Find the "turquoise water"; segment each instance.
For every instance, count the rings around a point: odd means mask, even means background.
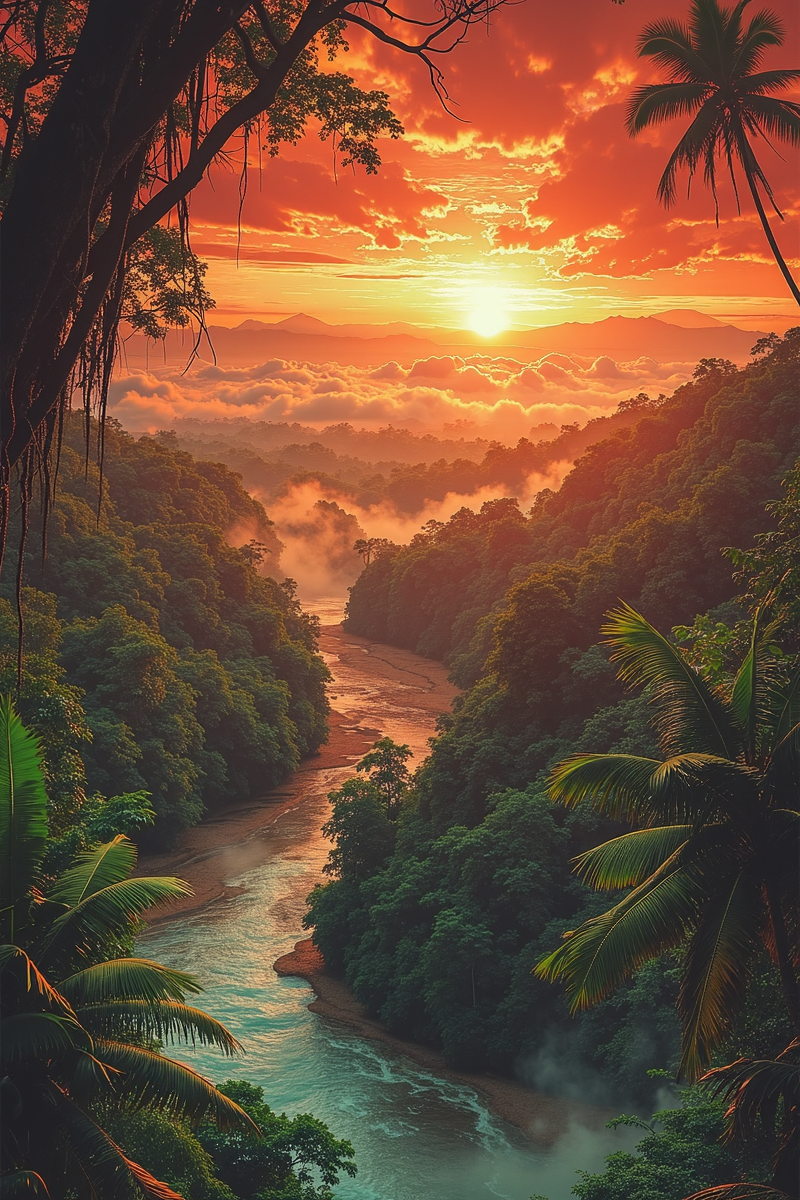
[[[538,1151],[518,1131],[493,1117],[473,1089],[438,1078],[384,1045],[362,1039],[342,1027],[307,1011],[314,992],[301,980],[277,977],[271,964],[301,937],[305,898],[320,876],[330,846],[319,832],[328,812],[327,793],[352,772],[348,767],[311,772],[295,807],[273,819],[257,855],[248,843],[223,848],[228,881],[246,890],[195,915],[158,925],[141,937],[138,952],[196,974],[206,988],[198,1004],[224,1022],[247,1048],[244,1057],[226,1061],[218,1052],[175,1048],[172,1052],[215,1081],[238,1076],[263,1085],[268,1103],[277,1111],[314,1113],[355,1146],[359,1175],[336,1188],[338,1200],[527,1200],[532,1193],[543,1193],[553,1200],[568,1200],[577,1165],[594,1169],[609,1146],[581,1130],[565,1131],[565,1140],[552,1151]],[[420,749],[433,731],[431,715],[407,706],[393,714],[394,703],[375,694],[374,678],[354,679],[352,666],[347,679],[335,679],[340,695],[368,695],[372,723],[378,700],[382,726],[391,736],[400,724]],[[347,711],[359,716],[355,701]]]

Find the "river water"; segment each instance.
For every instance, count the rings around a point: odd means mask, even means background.
[[[335,1188],[337,1200],[528,1200],[532,1193],[568,1200],[577,1166],[595,1170],[610,1147],[582,1129],[565,1131],[565,1139],[551,1151],[538,1150],[515,1129],[492,1116],[474,1089],[434,1076],[384,1044],[367,1040],[307,1010],[314,993],[303,980],[276,976],[272,964],[301,938],[306,895],[321,877],[329,846],[320,833],[328,812],[327,793],[353,772],[348,766],[308,772],[308,781],[295,806],[279,815],[271,827],[267,859],[250,866],[246,847],[229,849],[228,882],[245,890],[200,911],[154,927],[139,939],[139,953],[196,974],[205,988],[199,1005],[225,1023],[246,1047],[245,1057],[225,1061],[217,1051],[174,1048],[170,1051],[216,1082],[236,1076],[264,1086],[266,1100],[276,1111],[313,1113],[355,1146],[358,1175]],[[381,647],[365,645],[344,658],[334,652],[327,655],[334,678],[331,690],[334,708],[424,753],[436,719],[424,681],[431,665],[420,659],[416,680],[413,662],[403,681],[376,673]],[[332,606],[318,606],[322,620],[335,620],[338,614]]]

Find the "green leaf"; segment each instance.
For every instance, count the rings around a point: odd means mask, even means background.
[[[82,1194],[90,1195],[95,1200],[134,1200],[142,1194],[155,1200],[183,1200],[183,1197],[126,1156],[120,1148],[88,1115],[59,1090],[52,1088],[52,1104],[58,1119],[68,1136],[74,1165],[70,1164],[73,1174],[77,1174],[83,1185]],[[88,1183],[89,1191],[84,1192]]]
[[[6,1018],[0,1023],[0,1063],[5,1068],[26,1063],[32,1064],[61,1056],[77,1049],[92,1049],[91,1038],[76,1019],[62,1014],[34,1012],[30,1013],[22,1012]]]
[[[695,882],[680,864],[680,851],[676,851],[661,868],[608,912],[586,922],[577,930],[566,935],[563,944],[534,968],[536,976],[553,981],[564,980],[572,1011],[588,1007],[601,1000],[621,982],[646,962],[681,943],[696,911],[697,893]]]
[[[641,884],[672,855],[685,845],[693,830],[692,825],[671,825],[638,830],[618,837],[582,854],[574,859],[575,871],[587,885],[599,890],[617,889]]]
[[[652,782],[656,772],[662,765],[658,760],[623,754],[583,754],[570,757],[557,765],[551,772],[547,782],[547,790],[551,800],[571,808],[587,800],[596,809],[614,819],[643,819],[653,811],[652,796]]]
[[[41,749],[37,738],[23,726],[10,697],[0,698],[0,916],[7,918],[12,940],[15,936],[14,925],[25,917],[15,910],[29,895],[37,880],[47,835],[47,800],[41,765]]]
[[[101,1003],[108,1000],[138,999],[151,1001],[172,1000],[183,1001],[188,993],[198,993],[203,989],[193,976],[145,959],[123,958],[103,962],[78,972],[60,982],[59,991],[74,1006]]]
[[[628,685],[650,687],[663,749],[669,757],[689,752],[707,753],[727,759],[735,758],[742,748],[728,708],[723,701],[691,666],[680,651],[628,604],[608,613],[608,621],[603,628],[607,643],[613,647],[612,660],[618,664],[618,677]]]
[[[123,1081],[118,1087],[118,1095],[138,1105],[145,1106],[149,1105],[196,1120],[207,1117],[213,1120],[223,1129],[240,1129],[260,1137],[260,1131],[243,1109],[225,1096],[207,1080],[187,1066],[154,1052],[107,1039],[96,1039],[97,1052],[104,1062],[123,1073]]]
[[[146,1035],[167,1042],[185,1042],[193,1044],[215,1045],[228,1055],[241,1053],[243,1048],[236,1038],[218,1021],[199,1009],[175,1002],[128,999],[95,1004],[77,1009],[78,1017],[92,1035],[119,1038],[132,1035]]]
[[[141,877],[113,883],[89,895],[74,907],[52,921],[50,928],[42,939],[40,961],[46,963],[52,961],[60,954],[66,954],[71,961],[77,956],[87,954],[108,938],[125,935],[133,921],[151,908],[192,893],[189,885],[180,880],[169,877]]]
[[[712,866],[704,900],[699,908],[696,929],[687,946],[677,1007],[683,1023],[683,1049],[680,1071],[692,1080],[707,1065],[712,1051],[729,1032],[731,1019],[742,1001],[749,975],[749,965],[757,945],[756,933],[762,921],[763,907],[760,887],[742,871],[726,882]]]
[[[135,868],[137,856],[136,845],[123,835],[117,835],[109,842],[78,854],[73,866],[62,874],[47,897],[70,908],[75,908],[88,897],[113,884],[127,879]]]

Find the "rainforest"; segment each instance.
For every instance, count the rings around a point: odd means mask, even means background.
[[[800,79],[797,6],[714,0],[575,0],[569,11],[530,0],[11,0],[0,28],[0,1200],[800,1200]]]

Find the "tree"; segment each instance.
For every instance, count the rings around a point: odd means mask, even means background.
[[[257,1145],[242,1130],[223,1131],[210,1122],[203,1122],[197,1132],[200,1143],[211,1155],[216,1173],[232,1190],[238,1200],[333,1200],[332,1187],[337,1186],[341,1173],[353,1178],[356,1173],[353,1147],[349,1141],[335,1138],[323,1122],[309,1114],[299,1114],[293,1118],[274,1113],[264,1101],[264,1089],[243,1080],[229,1080],[219,1086],[219,1091],[240,1106],[258,1127],[262,1136]]]
[[[447,94],[439,61],[456,47],[475,23],[486,21],[503,0],[458,0],[406,17],[385,0],[364,5],[345,0],[11,0],[0,28],[3,52],[2,103],[5,131],[0,170],[6,200],[1,230],[3,346],[0,367],[0,477],[7,521],[11,470],[20,463],[24,500],[30,493],[30,470],[47,462],[50,446],[59,436],[59,418],[77,385],[103,409],[130,269],[142,272],[140,291],[161,297],[154,310],[157,319],[169,318],[177,283],[179,315],[202,303],[202,281],[188,247],[188,195],[238,132],[242,132],[244,180],[249,142],[253,137],[273,155],[283,142],[297,142],[310,118],[316,121],[322,138],[332,140],[338,161],[376,171],[380,161],[375,142],[379,136],[397,137],[403,132],[382,91],[362,91],[348,75],[330,69],[326,61],[346,49],[345,32],[353,27],[421,62],[445,107]],[[169,267],[172,246],[153,243],[154,231],[172,213],[183,244],[183,271]],[[150,235],[152,253],[137,253],[137,242]]]
[[[377,789],[383,799],[387,818],[391,821],[397,819],[403,799],[407,793],[411,777],[405,762],[414,755],[409,746],[395,743],[391,738],[383,737],[376,742],[371,750],[356,766],[356,771],[367,773],[370,781]]]
[[[346,781],[340,789],[329,794],[333,809],[331,817],[323,827],[323,835],[335,843],[323,872],[338,878],[358,882],[374,874],[391,854],[395,838],[394,829],[386,814],[384,802],[376,785],[370,782],[353,778]]]
[[[633,888],[609,911],[584,923],[535,968],[540,977],[565,980],[573,1010],[594,1004],[644,962],[684,945],[678,1007],[683,1026],[682,1072],[694,1077],[723,1039],[742,1000],[757,947],[761,941],[779,967],[785,1003],[794,1029],[800,1030],[800,1007],[793,942],[800,918],[798,883],[798,771],[800,767],[800,669],[785,670],[772,645],[777,630],[760,608],[753,622],[750,645],[731,690],[711,687],[678,649],[626,604],[610,613],[606,631],[623,682],[650,689],[664,761],[627,754],[578,754],[559,764],[550,776],[551,799],[570,806],[586,802],[612,818],[631,821],[637,828],[578,856],[576,872],[596,889]]]
[[[676,177],[679,167],[688,168],[690,180],[700,166],[714,199],[718,223],[717,159],[728,169],[739,205],[734,165],[739,162],[772,253],[796,301],[800,304],[800,292],[774,238],[759,190],[759,185],[779,218],[783,219],[769,182],[755,154],[751,140],[760,136],[768,146],[775,137],[800,147],[800,105],[768,94],[791,88],[800,78],[800,69],[758,70],[766,48],[783,44],[784,27],[774,12],[762,8],[744,29],[741,20],[748,0],[741,0],[731,9],[723,8],[716,0],[692,0],[688,26],[669,18],[649,23],[639,38],[639,55],[650,57],[669,71],[669,81],[640,87],[630,96],[626,126],[631,136],[679,116],[692,115],[692,121],[672,154],[658,186],[658,197],[668,208],[676,199]]]
[[[216,1046],[229,1055],[241,1049],[235,1038],[217,1020],[186,1004],[186,996],[201,990],[191,975],[123,954],[137,920],[144,911],[188,892],[187,885],[173,878],[129,878],[136,862],[136,847],[122,835],[78,855],[69,868],[47,887],[40,876],[47,835],[46,799],[38,741],[22,725],[8,697],[0,702],[0,966],[2,1001],[0,1068],[3,1114],[0,1176],[4,1196],[24,1192],[106,1200],[146,1196],[174,1200],[177,1194],[124,1154],[93,1117],[91,1106],[97,1100],[111,1106],[147,1107],[198,1120],[208,1116],[224,1126],[259,1133],[245,1112],[194,1071],[156,1052],[160,1041],[189,1041]]]
[[[360,538],[355,541],[353,545],[353,550],[363,558],[364,564],[368,567],[373,557],[376,558],[382,553],[389,549],[393,548],[394,544],[388,539],[380,537],[373,537],[369,538]]]
[[[753,1186],[730,1184],[700,1191],[691,1200],[782,1200],[797,1197],[800,1183],[800,1039],[796,1039],[772,1060],[743,1058],[707,1073],[702,1079],[713,1095],[727,1100],[725,1142],[740,1150],[763,1153],[764,1145],[777,1144],[772,1161],[770,1184]]]

